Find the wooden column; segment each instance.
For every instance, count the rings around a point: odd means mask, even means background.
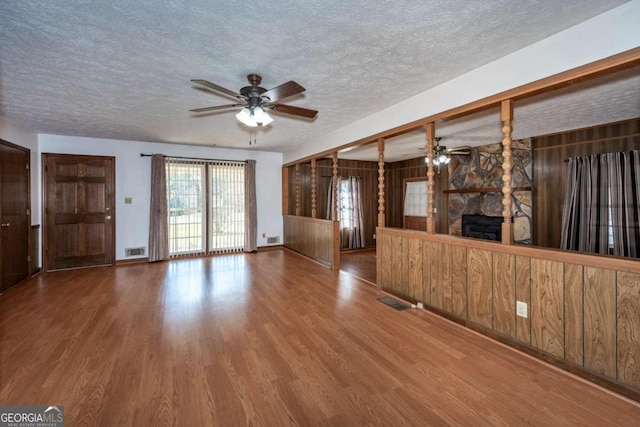
[[[338,151],[332,153],[333,175],[333,197],[332,216],[332,220],[335,221],[338,219],[338,204],[337,200],[338,196]]]
[[[386,222],[385,213],[385,179],[384,172],[385,174],[384,153],[384,139],[379,139],[378,142],[378,210],[378,227],[385,227]]]
[[[317,189],[316,166],[316,159],[312,159],[311,162],[311,208],[312,218],[317,218]]]
[[[427,233],[435,234],[435,217],[434,213],[435,197],[434,162],[434,152],[435,130],[435,123],[427,123],[426,128],[427,151],[426,155],[428,160],[427,167],[427,194],[428,198],[427,205],[428,205],[426,222],[427,228]]]
[[[300,164],[296,164],[295,167],[295,184],[296,196],[295,215],[297,216],[301,216],[301,181]]]
[[[503,186],[502,190],[503,196],[503,216],[504,220],[501,231],[503,244],[513,244],[512,202],[512,171],[513,165],[511,145],[512,147],[512,128],[511,124],[513,119],[513,100],[504,100],[501,105],[501,113],[503,140],[502,139],[503,153],[502,151],[503,162],[502,166],[503,172]]]

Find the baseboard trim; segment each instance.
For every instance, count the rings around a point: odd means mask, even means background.
[[[257,249],[258,252],[274,250],[279,250],[284,248],[285,247],[281,244],[277,245],[261,246],[260,245]]]
[[[611,379],[604,377],[585,368],[540,350],[529,345],[504,336],[486,327],[466,319],[464,319],[442,310],[425,304],[423,309],[443,318],[498,342],[532,357],[547,363],[563,371],[567,372],[596,385],[618,394],[633,401],[640,403],[640,392],[628,386]],[[385,288],[381,288],[383,292],[411,303],[416,304],[418,300],[391,289]]]
[[[148,257],[144,257],[142,258],[126,259],[120,260],[116,260],[115,264],[116,266],[125,265],[145,263],[146,263],[150,262]]]

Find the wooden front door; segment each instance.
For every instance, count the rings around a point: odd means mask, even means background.
[[[43,154],[44,174],[44,225],[44,248],[45,270],[50,270],[108,265],[114,264],[115,225],[115,159],[110,157],[48,154]]]
[[[0,262],[2,273],[0,280],[0,291],[5,289],[28,277],[29,271],[29,242],[30,220],[29,205],[30,201],[29,180],[29,150],[0,141],[0,215],[1,219],[0,236],[1,245]]]

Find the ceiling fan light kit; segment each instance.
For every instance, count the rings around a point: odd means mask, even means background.
[[[268,109],[280,113],[314,119],[318,112],[314,110],[276,103],[280,100],[304,92],[305,88],[293,81],[288,82],[269,90],[259,86],[262,79],[258,74],[250,74],[246,77],[251,85],[243,87],[238,93],[205,80],[195,79],[190,81],[232,98],[241,103],[193,109],[189,111],[196,113],[208,112],[230,108],[242,107],[241,111],[235,115],[238,121],[249,127],[259,127],[266,126],[273,122],[273,118],[264,110]]]
[[[255,107],[252,109],[245,107],[237,114],[236,113],[236,118],[242,123],[247,126],[251,127],[255,127],[266,126],[273,122],[273,118],[266,113],[261,107]]]
[[[436,146],[434,148],[434,165],[437,166],[449,164],[451,159],[451,155],[466,155],[470,154],[471,147],[467,146],[463,146],[450,149],[446,149],[448,147],[439,145],[439,141],[443,138],[440,137],[435,138],[436,142]],[[425,163],[429,163],[429,158],[425,156]]]

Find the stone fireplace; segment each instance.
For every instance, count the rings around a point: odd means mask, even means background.
[[[502,217],[502,196],[501,189],[503,184],[502,177],[502,147],[500,143],[471,148],[471,154],[466,156],[458,155],[453,156],[449,165],[449,188],[448,192],[449,220],[449,234],[461,236],[463,231],[463,215],[469,215],[491,217]],[[532,228],[532,159],[531,138],[519,140],[514,140],[512,146],[514,166],[512,176],[512,199],[514,230],[514,239],[516,243],[525,244],[532,244],[531,232]]]

